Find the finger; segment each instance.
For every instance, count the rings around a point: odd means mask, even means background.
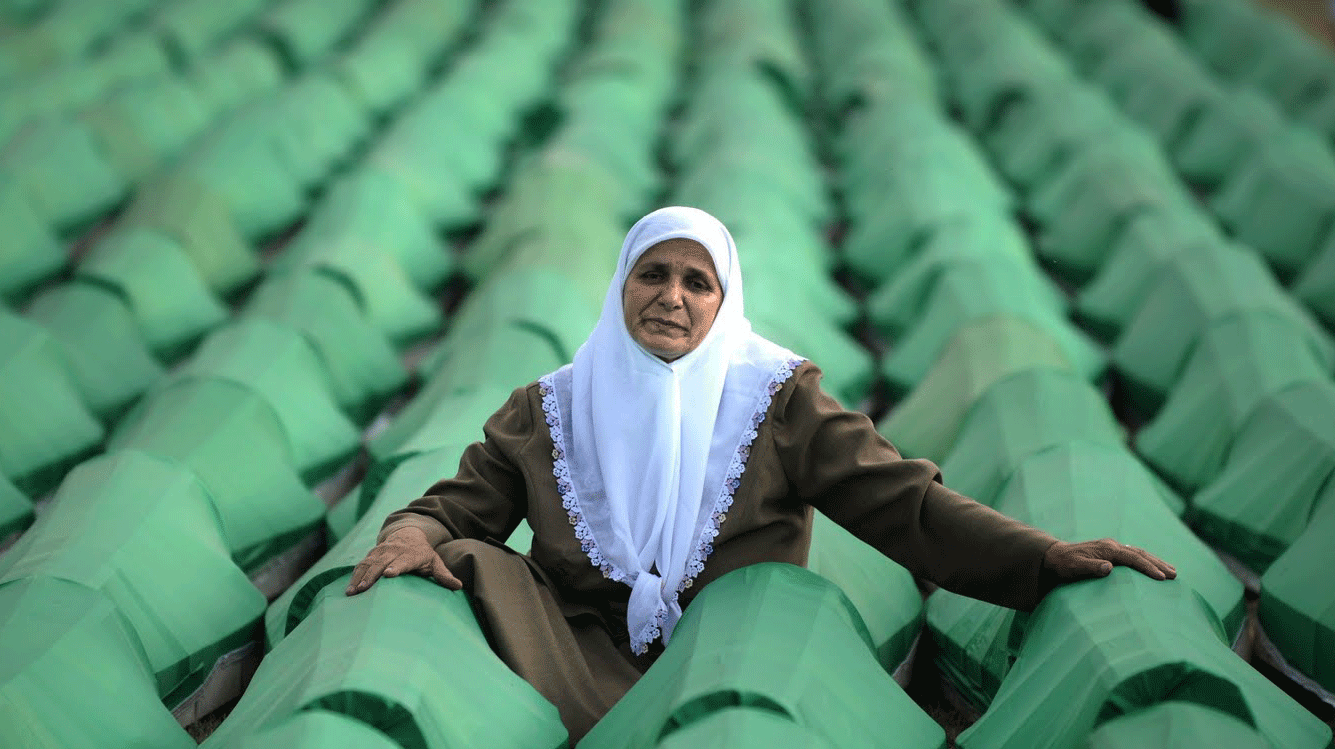
[[[1166,572],[1156,563],[1157,559],[1147,552],[1139,548],[1127,545],[1123,545],[1119,551],[1117,561],[1125,566],[1132,567],[1143,574],[1157,580],[1163,580],[1167,578]]]
[[[354,576],[349,588],[350,594],[362,592],[371,586],[381,575],[389,559],[382,554],[378,554],[373,550],[358,566],[354,572]]]
[[[1075,579],[1081,579],[1091,577],[1104,577],[1111,573],[1113,565],[1110,561],[1094,556],[1080,555],[1070,559],[1068,568],[1070,576]]]
[[[450,590],[454,591],[461,590],[463,586],[462,582],[453,575],[440,558],[437,555],[429,573],[430,577],[438,584]]]

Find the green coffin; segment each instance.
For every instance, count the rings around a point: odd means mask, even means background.
[[[53,229],[76,232],[113,209],[127,196],[130,186],[124,177],[116,171],[93,137],[88,127],[72,119],[52,118],[35,123],[16,134],[0,151],[0,172],[21,186],[33,209]]]
[[[1053,309],[1047,287],[1036,277],[1006,265],[960,265],[939,279],[917,323],[896,341],[882,365],[882,370],[892,386],[903,392],[914,388],[932,368],[957,332],[972,323],[1001,318],[1021,319],[1050,336],[1059,346],[1076,371],[1093,381],[1103,373],[1105,357],[1100,347]]]
[[[1331,540],[1335,535],[1335,503],[1327,500],[1318,509],[1307,529],[1266,571],[1263,577],[1259,612],[1261,625],[1266,635],[1280,650],[1286,661],[1329,691],[1335,691],[1335,596],[1329,583],[1329,571],[1335,563]]]
[[[465,445],[461,443],[416,454],[404,454],[392,465],[375,467],[357,493],[347,498],[358,510],[354,525],[337,543],[279,597],[274,601],[265,614],[265,627],[269,647],[273,648],[307,618],[325,598],[341,598],[354,568],[376,544],[377,537],[386,517],[423,495],[436,481],[456,475]]]
[[[369,0],[289,0],[270,9],[262,15],[254,25],[255,30],[276,45],[290,65],[299,70],[305,68],[330,52],[342,41],[355,34],[374,3]]]
[[[816,510],[807,568],[836,584],[857,610],[867,628],[877,660],[892,673],[909,654],[921,629],[923,613],[922,597],[911,573]]]
[[[1264,571],[1287,547],[1303,534],[1316,510],[1335,495],[1335,484],[1330,480],[1335,468],[1335,385],[1326,379],[1292,385],[1260,399],[1240,428],[1219,474],[1193,497],[1191,521],[1198,532],[1257,571]]]
[[[716,713],[740,708],[767,712],[791,723],[797,735],[809,734],[831,746],[936,748],[945,746],[944,731],[904,694],[871,655],[866,626],[838,588],[803,569],[786,565],[760,564],[734,571],[707,586],[687,609],[662,657],[581,742],[581,747],[630,749],[660,746]]]
[[[997,317],[962,327],[917,388],[898,404],[878,424],[878,431],[893,443],[905,457],[942,460],[947,456],[972,405],[993,383],[1011,374],[1029,369],[1051,368],[1072,372],[1072,367],[1059,345],[1051,336],[1024,320],[1008,317]]]
[[[961,425],[954,447],[940,464],[943,478],[952,489],[987,505],[994,505],[999,493],[1014,470],[1029,456],[1044,449],[1077,440],[1120,448],[1124,445],[1123,432],[1100,392],[1072,373],[1050,368],[1020,371],[995,382],[976,400]]]
[[[6,476],[22,491],[31,496],[40,496],[58,483],[66,469],[98,448],[104,437],[103,428],[84,404],[61,356],[57,343],[34,323],[0,310],[0,473]]]
[[[176,242],[189,258],[209,288],[220,294],[230,294],[260,274],[259,256],[240,231],[225,197],[218,189],[194,178],[178,174],[155,177],[137,191],[135,199],[117,224],[120,229],[141,228],[161,233]]]
[[[30,525],[34,519],[34,511],[30,500],[25,496],[4,476],[0,474],[0,539],[4,539],[14,533],[20,532]]]
[[[301,483],[281,420],[259,390],[229,380],[191,378],[178,381],[147,398],[121,421],[109,444],[109,450],[136,449],[163,460],[176,462],[194,472],[215,501],[227,544],[238,564],[249,572],[309,533],[323,518],[325,505]]]
[[[240,36],[206,57],[203,64],[196,67],[186,77],[201,99],[215,116],[231,111],[253,97],[277,89],[286,77],[275,49],[261,40],[246,36]],[[205,5],[197,2],[193,5]]]
[[[336,712],[310,709],[292,715],[285,720],[277,721],[263,729],[238,738],[230,745],[240,749],[402,749],[388,735],[361,721]]]
[[[47,331],[55,342],[83,400],[94,413],[104,418],[113,418],[165,374],[149,350],[134,318],[121,297],[104,287],[80,282],[72,282],[52,288],[34,299],[28,307],[28,317]]]
[[[0,299],[19,297],[30,288],[58,274],[67,262],[67,257],[47,219],[35,209],[31,200],[17,183],[5,179],[0,186],[0,220],[6,228],[6,239],[0,246]]]
[[[212,378],[235,381],[255,390],[273,407],[287,437],[295,464],[304,477],[318,479],[345,462],[360,446],[360,432],[339,409],[332,396],[328,376],[314,348],[297,330],[260,318],[251,317],[241,319],[210,334],[193,355],[172,373],[171,381]]]
[[[262,284],[249,299],[244,314],[272,321],[299,331],[314,346],[329,377],[336,402],[359,423],[369,419],[386,399],[407,384],[409,376],[398,355],[385,336],[366,320],[351,290],[338,280],[320,273],[294,273],[271,279]]]
[[[1088,749],[1140,749],[1151,746],[1167,749],[1186,749],[1190,747],[1212,747],[1216,749],[1273,749],[1273,745],[1253,727],[1236,717],[1210,707],[1186,702],[1165,702],[1126,715],[1111,719],[1103,723],[1088,736]]]
[[[0,722],[0,745],[30,749],[104,749],[111,746],[162,749],[188,749],[197,745],[160,701],[144,654],[131,627],[105,594],[66,580],[45,578],[5,583],[0,589],[0,712],[7,717]]]
[[[1241,88],[1222,92],[1205,106],[1176,142],[1165,145],[1184,180],[1210,188],[1216,188],[1227,180],[1268,141],[1280,137],[1289,126],[1284,116],[1267,97],[1252,90]]]
[[[128,449],[86,461],[69,474],[39,522],[0,561],[0,585],[18,580],[56,578],[101,591],[121,613],[142,645],[159,692],[171,705],[198,687],[219,656],[249,642],[266,604],[262,594],[233,563],[222,536],[213,502],[202,484],[186,468]]]
[[[1135,215],[1110,246],[1103,263],[1095,275],[1075,296],[1075,310],[1082,323],[1093,332],[1105,339],[1115,338],[1139,310],[1158,277],[1161,266],[1176,254],[1224,243],[1223,236],[1212,218],[1200,211],[1154,210]]]
[[[1331,222],[1335,220],[1335,161],[1328,144],[1315,134],[1304,130],[1292,129],[1281,136],[1268,139],[1226,180],[1210,200],[1210,207],[1237,240],[1253,247],[1286,279],[1295,275],[1317,254],[1322,244],[1329,239]]]
[[[96,106],[81,115],[119,173],[128,179],[137,182],[176,156],[211,123],[211,113],[207,102],[183,79],[171,75],[160,78],[139,81],[115,91]]]
[[[445,379],[435,379],[416,395],[383,430],[367,442],[366,449],[374,462],[384,463],[397,456],[434,449],[444,445],[459,445],[483,440],[482,428],[486,421],[507,402],[511,391],[503,387],[483,385],[471,390],[453,390]]]
[[[1324,243],[1318,254],[1314,256],[1291,286],[1291,294],[1329,327],[1335,327],[1335,234],[1332,234]]]
[[[1174,255],[1162,265],[1158,277],[1138,311],[1123,330],[1112,351],[1112,364],[1121,373],[1131,398],[1140,408],[1152,412],[1178,381],[1192,349],[1206,330],[1226,317],[1244,312],[1270,311],[1290,320],[1302,330],[1310,346],[1327,369],[1335,358],[1331,340],[1306,311],[1297,305],[1276,282],[1257,254],[1248,248],[1229,244]]]
[[[402,186],[390,176],[372,169],[362,169],[336,181],[311,212],[299,233],[283,251],[278,262],[283,263],[320,256],[321,247],[332,244],[349,244],[361,247],[363,252],[389,255],[396,258],[415,287],[426,290],[439,286],[454,270],[452,256],[414,205]]]
[[[917,255],[871,294],[866,301],[868,318],[877,329],[893,336],[901,335],[920,320],[940,281],[949,277],[955,269],[965,266],[1004,266],[997,273],[1011,278],[1014,283],[1038,299],[1040,305],[1064,315],[1066,311],[1066,295],[1043,273],[1033,259],[1028,242],[1017,224],[1008,217],[988,215],[950,223],[935,234]]]
[[[211,749],[244,746],[250,735],[288,721],[295,714],[318,710],[341,714],[374,728],[404,749],[440,749],[463,746],[557,749],[566,745],[567,735],[555,708],[493,654],[474,616],[466,593],[448,591],[431,581],[414,575],[382,580],[366,592],[350,598],[343,594],[344,583],[266,656],[238,705],[205,744]]]
[[[1179,381],[1170,392],[1163,408],[1136,433],[1136,451],[1171,483],[1190,494],[1214,478],[1221,469],[1234,438],[1259,401],[1297,382],[1329,380],[1330,375],[1305,341],[1303,331],[1287,320],[1266,311],[1232,316],[1208,328],[1193,349]]]
[[[956,739],[962,749],[1021,746],[1037,749],[1081,746],[1091,732],[1110,720],[1171,702],[1196,704],[1228,714],[1253,727],[1275,747],[1321,749],[1331,740],[1331,729],[1239,657],[1223,639],[1218,622],[1195,591],[1182,581],[1158,582],[1130,569],[1118,567],[1106,578],[1064,586],[1050,594],[1029,619],[1018,658],[986,714]]]
[[[172,361],[189,348],[206,332],[227,320],[228,311],[205,283],[195,265],[177,242],[154,230],[131,228],[113,232],[96,243],[75,271],[76,278],[105,286],[113,290],[125,300],[149,346],[164,361]]]

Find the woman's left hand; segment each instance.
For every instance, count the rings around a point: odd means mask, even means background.
[[[1176,569],[1152,554],[1136,547],[1120,543],[1113,539],[1071,543],[1059,541],[1048,548],[1043,561],[1044,566],[1062,580],[1067,581],[1108,576],[1115,564],[1131,567],[1156,580],[1172,579],[1176,577]]]

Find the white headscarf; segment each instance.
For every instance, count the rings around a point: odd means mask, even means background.
[[[743,311],[742,279],[735,245],[727,229],[712,215],[694,208],[668,207],[644,216],[627,234],[598,324],[568,366],[543,378],[544,408],[555,445],[554,471],[574,528],[592,562],[608,577],[632,587],[627,618],[632,650],[640,654],[660,635],[666,644],[682,612],[677,598],[701,570],[743,472],[750,444],[775,392],[802,359],[753,333]],[[705,246],[713,260],[725,297],[710,330],[696,349],[669,363],[640,346],[629,333],[623,315],[623,287],[634,265],[646,250],[671,238],[689,238]]]

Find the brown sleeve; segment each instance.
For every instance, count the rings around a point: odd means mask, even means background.
[[[775,441],[792,487],[797,496],[915,574],[951,591],[1004,606],[1026,610],[1035,607],[1052,583],[1041,575],[1043,554],[1057,539],[943,487],[938,466],[927,460],[902,458],[890,442],[877,433],[868,416],[843,409],[820,389],[821,370],[808,364],[795,373],[794,381],[782,390],[775,405]]]
[[[381,541],[391,533],[405,527],[417,527],[423,531],[433,546],[461,538],[483,539],[489,537],[504,540],[526,515],[527,501],[526,486],[518,456],[533,435],[534,425],[527,388],[518,388],[500,409],[491,416],[484,426],[484,440],[469,445],[462,455],[457,475],[438,481],[420,498],[388,516],[377,539]]]

